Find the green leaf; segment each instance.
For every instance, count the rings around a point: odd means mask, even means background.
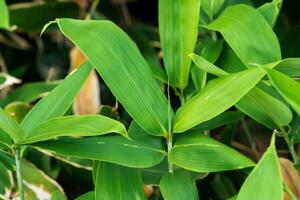
[[[142,178],[139,169],[130,168],[116,165],[110,163],[100,162],[97,169],[96,181],[95,188],[95,200],[110,199],[134,200],[133,199],[139,200],[146,199],[144,195],[143,188]]]
[[[3,107],[10,103],[15,101],[19,101],[29,103],[36,100],[44,95],[50,91],[56,86],[57,86],[57,83],[39,82],[35,82],[33,83],[28,83],[23,85],[19,87],[11,94],[4,98],[5,99],[0,100],[0,106]]]
[[[221,15],[218,19],[213,22],[205,27],[211,30],[219,31],[223,36],[226,41],[230,46],[239,58],[243,61],[246,66],[252,66],[258,64],[265,64],[280,60],[281,56],[280,48],[278,40],[275,34],[272,30],[268,23],[260,13],[255,9],[249,6],[245,5],[236,5],[227,8]]]
[[[235,111],[227,111],[225,112],[224,112],[211,119],[210,120],[200,124],[193,128],[193,130],[196,130],[200,132],[202,131],[214,129],[220,127],[238,120],[242,118],[243,114],[241,112]]]
[[[95,192],[93,191],[89,192],[88,192],[82,195],[81,195],[74,200],[95,200]]]
[[[218,115],[226,110],[239,101],[248,91],[254,87],[265,74],[264,70],[258,67],[252,69],[241,71],[243,72],[234,73],[224,77],[215,79],[209,82],[207,86],[199,93],[188,101],[186,104],[179,108],[175,115],[173,131],[177,133],[183,132],[193,127],[198,124],[202,123]]]
[[[23,183],[26,189],[25,191],[25,195],[26,199],[52,199],[53,196],[57,193],[59,193],[61,198],[62,196],[64,200],[66,197],[63,190],[60,185],[51,178],[49,177],[42,171],[29,162],[24,160],[23,162],[22,160],[22,167]]]
[[[202,134],[197,131],[193,132],[190,132],[184,135],[180,135],[176,140],[175,144],[169,154],[169,161],[174,164],[189,170],[200,172],[213,172],[224,171],[229,170],[240,169],[253,166],[254,162],[249,159],[235,150],[209,137]]]
[[[300,114],[300,83],[292,79],[286,75],[276,70],[268,70],[268,75],[277,91],[281,94],[284,98],[294,109],[298,114],[299,116]]]
[[[167,99],[161,90],[160,87],[154,78],[151,70],[134,43],[130,39],[123,31],[112,22],[103,20],[99,21],[71,20],[73,19],[58,19],[56,21],[64,35],[74,42],[81,50],[93,65],[99,73],[113,93],[137,123],[151,134],[156,135],[167,135],[168,125],[168,104]]]
[[[0,0],[0,28],[9,29],[9,14],[7,6],[5,0]]]
[[[275,133],[272,138],[271,144],[258,163],[246,179],[241,188],[237,196],[237,200],[247,200],[251,199],[262,200],[270,199],[275,200],[280,200],[284,199],[283,192],[283,186],[282,182],[283,182],[279,163],[276,152],[275,145]]]
[[[272,27],[274,27],[275,24],[279,13],[282,5],[282,0],[272,0],[272,2],[269,2],[264,4],[258,8],[258,10],[264,17],[270,25]]]
[[[251,117],[257,121],[268,127],[272,129],[288,125],[291,121],[293,117],[291,111],[288,106],[287,106],[282,102],[276,98],[270,95],[257,87],[255,87],[246,94],[236,105],[237,108]]]
[[[181,89],[185,88],[188,82],[191,61],[188,55],[194,51],[195,44],[197,39],[199,18],[200,4],[201,0],[159,0],[159,30],[162,50],[163,52],[164,63],[171,86],[172,85]]]
[[[52,153],[72,157],[80,158],[103,161],[109,162],[129,167],[145,168],[154,166],[161,162],[165,158],[164,144],[162,138],[153,136],[150,135],[141,128],[134,122],[129,129],[129,134],[130,140],[122,136],[104,136],[80,138],[67,138],[36,143],[30,145],[41,148],[51,152]]]
[[[188,200],[186,199],[193,200],[198,200],[199,198],[197,189],[195,184],[190,174],[186,171],[182,169],[178,170],[177,170],[172,173],[165,174],[162,178],[159,184],[159,187],[162,194],[165,200]]]
[[[212,63],[216,62],[223,48],[223,40],[214,41],[212,40],[201,40],[196,47],[196,48],[195,52],[199,52],[199,55],[203,58]],[[197,91],[201,91],[205,85],[206,84],[207,74],[208,73],[203,70],[202,70],[193,64],[192,65],[191,72],[191,76]]]
[[[92,68],[91,64],[89,62],[85,62],[76,70],[67,77],[54,89],[45,97],[40,100],[30,111],[25,117],[21,125],[23,129],[27,132],[28,135],[31,135],[31,133],[37,126],[51,118],[56,117],[62,116],[67,110],[71,105],[76,95],[79,91],[82,86],[90,73]]]
[[[201,2],[202,6],[201,6],[205,13],[212,18],[215,15],[219,12],[221,8],[225,1],[226,0],[202,0]]]
[[[190,54],[190,56],[192,60],[198,68],[202,70],[217,76],[224,76],[228,75],[228,73],[221,69],[217,67],[210,62],[198,55],[193,53],[194,54]]]
[[[73,137],[92,136],[103,135],[109,133],[118,133],[124,136],[127,136],[127,132],[125,126],[121,123],[117,121],[104,116],[98,115],[85,115],[80,116],[69,116],[54,118],[46,122],[41,124],[37,127],[29,134],[27,138],[26,138],[21,142],[27,144],[46,140],[53,139],[58,137],[67,136]]]
[[[277,70],[291,77],[296,77],[300,76],[300,58],[288,58],[283,60],[276,66],[276,70]]]
[[[1,176],[0,183],[0,195],[2,195],[9,199],[10,194],[12,191],[14,182],[13,181],[13,175],[11,171],[9,170],[0,162],[0,178]]]
[[[6,108],[4,109],[7,114],[16,121],[16,122],[21,123],[24,118],[31,108],[31,105],[27,104],[28,103],[18,102],[15,102],[11,103],[4,107]]]
[[[9,135],[14,142],[17,142],[22,140],[26,135],[24,131],[17,122],[13,119],[1,108],[0,109],[0,128]]]
[[[11,4],[9,8],[10,16],[10,20],[12,25],[16,25],[20,30],[30,32],[39,32],[43,27],[46,23],[57,18],[68,17],[73,18],[77,18],[79,14],[79,8],[77,3],[68,0],[66,1],[58,1],[34,2],[30,2]]]

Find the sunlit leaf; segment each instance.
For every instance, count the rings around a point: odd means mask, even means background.
[[[280,170],[279,162],[277,156],[275,146],[275,135],[273,135],[271,143],[269,147],[257,164],[246,179],[241,188],[237,196],[237,200],[247,200],[251,199],[264,200],[268,199],[277,200],[283,200],[283,191],[282,176]]]
[[[119,133],[122,135],[127,136],[127,131],[123,124],[117,121],[104,116],[98,115],[82,115],[80,116],[70,116],[54,118],[46,122],[41,124],[34,129],[22,143],[32,143],[51,139],[64,136],[78,137],[87,136],[94,136],[101,135],[109,133]]]
[[[57,19],[56,21],[64,35],[74,42],[96,69],[104,80],[113,93],[122,104],[128,112],[135,120],[136,122],[151,134],[156,135],[167,135],[168,125],[168,106],[167,99],[161,90],[160,87],[154,78],[150,68],[140,53],[136,46],[124,32],[112,22],[103,20],[101,21],[90,21],[66,19]]]
[[[9,14],[8,9],[6,3],[6,1],[4,0],[0,0],[0,28],[8,29],[9,27]]]
[[[76,95],[79,91],[82,85],[83,85],[91,71],[92,67],[89,62],[85,62],[84,64],[72,73],[45,97],[38,102],[30,111],[26,116],[23,121],[21,125],[24,130],[30,135],[34,128],[35,128],[42,123],[53,117],[58,117],[63,115],[71,105]]]
[[[275,25],[277,18],[281,8],[282,2],[282,0],[272,0],[272,2],[268,2],[259,7],[258,10],[264,17],[270,25],[272,28]]]

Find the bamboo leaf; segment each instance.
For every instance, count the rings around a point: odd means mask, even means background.
[[[156,135],[167,135],[168,125],[168,104],[167,99],[161,90],[158,84],[154,78],[150,68],[135,45],[125,33],[113,23],[109,21],[90,21],[66,19],[57,19],[56,21],[64,35],[74,42],[85,55],[99,73],[113,93],[137,123],[151,134]]]
[[[9,14],[7,6],[5,0],[0,0],[0,28],[9,29]]]
[[[37,127],[37,126],[51,118],[56,117],[62,116],[67,110],[71,105],[76,95],[79,91],[82,86],[90,73],[92,68],[91,64],[89,62],[85,62],[82,66],[72,73],[54,89],[45,97],[38,102],[30,111],[25,117],[21,125],[21,126],[27,133],[29,137],[32,133],[33,129]]]
[[[115,199],[130,200],[134,199],[139,200],[146,200],[143,189],[143,184],[141,175],[139,169],[130,168],[104,162],[100,162],[97,169],[96,181],[95,190],[95,200],[110,199]]]
[[[276,66],[276,70],[277,70],[291,77],[296,77],[300,76],[300,58],[288,58],[283,60]]]
[[[3,107],[10,103],[14,101],[19,101],[28,103],[36,100],[46,94],[50,91],[56,86],[57,86],[57,83],[56,83],[35,82],[31,83],[28,83],[21,86],[17,88],[14,92],[3,99],[0,100],[0,106]]]
[[[292,79],[286,75],[276,70],[271,70],[273,69],[269,70],[268,71],[268,75],[277,91],[281,94],[284,98],[300,116],[300,83]]]
[[[279,13],[282,5],[282,0],[271,0],[273,1],[264,4],[258,8],[258,10],[264,17],[270,25],[272,27],[274,27],[275,24]]]
[[[186,171],[182,169],[178,169],[180,170],[177,170],[172,173],[165,174],[160,181],[159,185],[160,189],[161,192],[165,200],[187,200],[185,199],[194,200],[198,200],[199,198],[197,189],[195,184],[190,174]]]
[[[72,157],[110,162],[128,167],[146,168],[156,165],[162,161],[165,156],[164,146],[162,138],[153,136],[150,135],[146,132],[134,122],[129,129],[129,134],[130,140],[122,136],[100,136],[96,137],[74,138],[67,138],[35,143],[30,145],[41,148],[55,154]]]
[[[95,192],[93,191],[89,192],[88,192],[82,195],[81,195],[74,200],[95,200]]]
[[[196,43],[198,31],[198,26],[200,6],[200,0],[159,0],[159,28],[161,44],[163,53],[164,63],[171,86],[172,85],[181,89],[185,88],[188,82],[188,78],[189,74],[191,61],[188,55],[193,52]]]
[[[275,135],[274,133],[271,143],[269,147],[253,170],[251,172],[243,184],[237,196],[237,200],[246,200],[251,199],[264,200],[268,199],[277,200],[283,200],[283,192],[282,175],[281,175],[279,162],[276,154],[275,143]]]
[[[281,56],[280,48],[278,40],[275,34],[272,30],[268,23],[260,13],[255,9],[249,6],[245,5],[236,5],[227,8],[221,15],[218,19],[213,22],[205,27],[211,30],[219,31],[223,36],[226,41],[230,46],[236,54],[244,63],[247,67],[252,66],[258,64],[265,64],[280,60]]]
[[[265,74],[264,70],[260,68],[252,68],[254,69],[245,70],[241,72],[230,74],[230,75],[215,79],[209,82],[207,86],[199,93],[188,101],[186,104],[179,108],[175,115],[173,131],[177,133],[183,132],[218,115],[226,110],[236,103],[250,90],[254,87]]]
[[[15,142],[21,141],[26,135],[26,134],[24,131],[17,122],[13,119],[1,108],[0,109],[0,128],[11,137],[11,139]]]
[[[202,0],[201,2],[202,6],[201,6],[203,10],[206,14],[212,18],[215,15],[219,12],[223,4],[224,4],[225,0]]]
[[[169,161],[174,164],[189,170],[200,172],[213,172],[224,171],[229,170],[240,169],[253,166],[254,162],[249,159],[235,150],[209,137],[202,134],[197,131],[191,132],[184,135],[179,135],[176,141],[174,146],[169,154]]]
[[[192,60],[198,68],[202,70],[217,76],[219,77],[228,75],[228,73],[221,69],[217,67],[210,62],[198,55],[193,53],[194,54],[190,54],[190,56]]]
[[[98,115],[84,115],[80,116],[70,116],[54,118],[46,122],[41,124],[33,130],[31,135],[21,142],[26,144],[43,141],[59,137],[66,136],[75,137],[90,136],[94,136],[101,135],[109,133],[118,133],[124,136],[127,136],[127,132],[125,126],[121,123],[117,121],[104,116]]]

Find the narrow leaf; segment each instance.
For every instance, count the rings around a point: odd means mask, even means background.
[[[83,115],[81,116],[70,116],[54,118],[46,122],[41,124],[33,130],[31,135],[21,142],[27,144],[42,141],[64,136],[76,137],[89,136],[94,136],[101,135],[109,133],[118,133],[124,135],[122,136],[127,136],[127,131],[123,124],[117,121],[104,116],[96,115]]]
[[[0,0],[0,28],[9,29],[9,14],[7,6],[5,0]]]
[[[198,200],[199,198],[198,192],[195,184],[190,174],[186,171],[182,169],[178,170],[177,170],[172,173],[165,174],[160,181],[159,186],[161,192],[165,200],[187,200],[185,199],[194,200]]]
[[[191,98],[186,104],[179,108],[175,115],[174,124],[174,132],[183,132],[193,127],[198,124],[205,122],[223,112],[229,108],[241,99],[248,91],[254,87],[265,74],[264,70],[260,68],[255,68],[247,70],[241,72],[230,74],[230,75],[215,79],[209,82],[207,86],[203,90],[203,92],[198,93],[195,97]]]
[[[253,166],[254,162],[249,159],[235,150],[209,137],[202,134],[197,131],[191,132],[184,135],[180,135],[177,139],[174,146],[169,154],[169,161],[174,164],[189,170],[200,172],[213,172],[224,171],[229,170],[240,169]]]
[[[58,117],[63,115],[71,105],[76,95],[84,83],[91,71],[92,67],[89,62],[85,62],[82,66],[72,73],[54,89],[45,97],[38,102],[25,117],[21,125],[23,129],[27,132],[28,135],[31,135],[34,128],[35,128],[42,123],[53,117]]]
[[[58,19],[57,22],[62,32],[71,40],[75,43],[93,65],[99,73],[113,93],[137,123],[150,133],[154,135],[167,135],[168,125],[168,106],[167,99],[161,90],[160,87],[154,78],[151,70],[134,43],[130,39],[122,30],[113,23],[109,21],[92,21],[65,19]]]
[[[294,80],[280,72],[276,70],[268,70],[268,75],[276,89],[284,98],[295,110],[300,116],[300,83]]]
[[[161,44],[163,53],[164,63],[171,86],[172,85],[181,89],[185,88],[188,82],[188,78],[189,74],[191,61],[188,55],[193,52],[196,43],[198,31],[198,26],[200,6],[200,0],[159,0],[159,28]]]
[[[162,138],[153,136],[150,135],[135,123],[133,123],[129,129],[129,136],[132,140],[126,138],[121,136],[104,136],[80,138],[68,138],[35,143],[30,145],[41,148],[51,152],[52,153],[72,157],[88,159],[94,160],[105,161],[129,167],[145,168],[154,166],[161,162],[165,156],[164,146]]]
[[[224,4],[225,0],[202,0],[201,4],[203,5],[201,6],[205,13],[211,18],[219,12],[223,4]]]
[[[100,162],[98,166],[96,178],[95,193],[95,200],[111,199],[134,200],[132,199],[141,200],[146,200],[143,190],[143,184],[141,175],[139,169],[130,168],[104,162]]]
[[[243,184],[237,196],[237,200],[246,200],[250,199],[263,200],[269,199],[276,200],[283,200],[283,192],[282,175],[281,175],[279,162],[276,154],[275,143],[275,135],[274,133],[271,143],[269,147],[253,170],[251,172]]]

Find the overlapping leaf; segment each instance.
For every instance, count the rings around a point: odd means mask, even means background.
[[[89,21],[66,19],[58,19],[56,21],[64,35],[74,42],[85,55],[99,73],[113,93],[137,123],[150,133],[154,135],[167,135],[168,125],[168,106],[167,99],[162,92],[158,84],[153,77],[151,70],[134,43],[130,39],[123,31],[110,21]]]

